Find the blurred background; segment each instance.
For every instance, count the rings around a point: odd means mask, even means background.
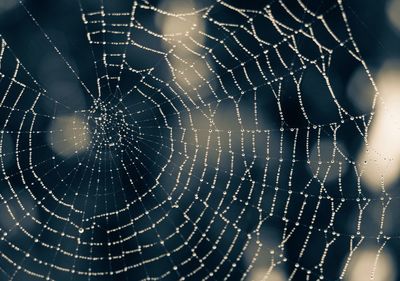
[[[213,1],[209,0],[119,1],[33,1],[1,0],[0,5],[0,157],[0,280],[154,280],[312,280],[391,281],[400,280],[400,221],[396,218],[400,200],[399,185],[400,151],[400,0],[286,1]]]

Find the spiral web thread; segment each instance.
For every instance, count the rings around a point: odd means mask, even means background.
[[[264,269],[262,280],[274,280],[275,272],[284,272],[289,280],[335,280],[344,277],[353,255],[362,244],[372,240],[379,245],[377,260],[387,241],[396,237],[384,234],[383,227],[386,210],[393,198],[383,189],[378,197],[365,195],[362,179],[362,167],[337,144],[343,133],[367,144],[367,131],[374,113],[375,99],[369,113],[356,115],[347,110],[331,81],[331,69],[338,53],[362,67],[373,88],[375,84],[355,42],[342,1],[328,1],[313,7],[300,0],[288,1],[279,0],[251,8],[243,8],[225,1],[217,1],[180,13],[142,0],[115,7],[107,1],[83,1],[78,5],[93,59],[97,79],[95,83],[82,79],[22,1],[21,6],[81,86],[89,105],[79,110],[72,109],[62,100],[57,100],[22,64],[2,36],[0,49],[1,127],[0,149],[2,173],[0,194],[2,219],[12,222],[0,224],[0,271],[4,279],[84,280],[99,280],[216,279],[221,280],[254,278],[255,270]],[[311,71],[326,89],[318,94],[326,98],[335,110],[325,120],[312,113],[319,104],[311,104],[302,81]],[[365,212],[375,201],[381,206],[381,222],[375,231],[364,232]],[[155,19],[176,22],[179,27],[177,32],[162,32],[153,23]],[[343,223],[349,211],[356,209],[358,214],[352,219],[353,230],[349,231]],[[327,140],[332,146],[328,158],[322,159],[321,140]],[[4,151],[5,134],[11,136],[14,151]],[[68,133],[50,126],[57,121],[68,123]],[[6,168],[5,158],[15,157],[15,169]],[[296,109],[286,107],[289,91]],[[297,120],[289,119],[294,110],[299,114]],[[314,144],[317,152],[313,157],[311,148]]]

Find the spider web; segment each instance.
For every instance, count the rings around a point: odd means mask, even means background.
[[[0,147],[2,176],[0,193],[2,220],[0,227],[0,272],[5,279],[87,280],[144,280],[257,279],[256,274],[260,280],[275,280],[277,271],[290,280],[336,280],[344,277],[354,254],[364,242],[378,244],[377,260],[387,242],[393,237],[383,232],[385,212],[393,198],[385,191],[383,178],[381,193],[376,198],[366,192],[362,180],[363,168],[341,144],[351,139],[365,145],[379,93],[352,34],[343,1],[274,1],[243,4],[218,0],[204,3],[184,2],[178,8],[149,1],[98,1],[78,2],[81,25],[85,30],[95,79],[89,81],[69,62],[26,5],[19,2],[35,27],[79,83],[88,105],[78,109],[70,106],[67,100],[58,99],[22,64],[4,38],[0,37],[1,136]],[[333,81],[342,60],[347,65],[359,65],[376,93],[369,112],[355,114]],[[374,228],[368,226],[367,210],[372,206],[381,206],[380,224]],[[10,157],[15,159],[14,166],[7,165]]]

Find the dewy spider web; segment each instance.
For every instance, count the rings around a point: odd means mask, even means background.
[[[19,4],[45,40],[80,84],[88,105],[78,109],[70,107],[67,101],[57,99],[19,60],[2,36],[0,49],[1,125],[1,178],[0,271],[2,279],[91,280],[149,280],[252,279],[263,268],[261,280],[275,280],[277,272],[291,280],[336,280],[344,277],[355,252],[364,243],[378,243],[377,259],[391,236],[384,233],[383,226],[386,209],[393,198],[384,190],[376,198],[365,192],[362,180],[363,167],[339,144],[349,138],[366,143],[378,93],[371,75],[352,34],[344,5],[341,0],[333,1],[274,0],[263,3],[236,4],[220,0],[197,4],[185,2],[178,8],[146,1],[116,1],[94,0],[77,2],[82,24],[86,32],[96,77],[96,81],[86,81],[69,62],[25,3]],[[339,60],[361,66],[376,94],[369,113],[359,115],[348,109],[343,96],[332,82],[332,69],[339,68]],[[376,202],[382,208],[381,224],[372,230],[364,226],[367,209]],[[9,157],[15,158],[15,168],[6,164]],[[350,220],[355,227],[350,231],[346,223]],[[4,150],[10,142],[14,150]],[[348,217],[356,209],[357,216]]]

